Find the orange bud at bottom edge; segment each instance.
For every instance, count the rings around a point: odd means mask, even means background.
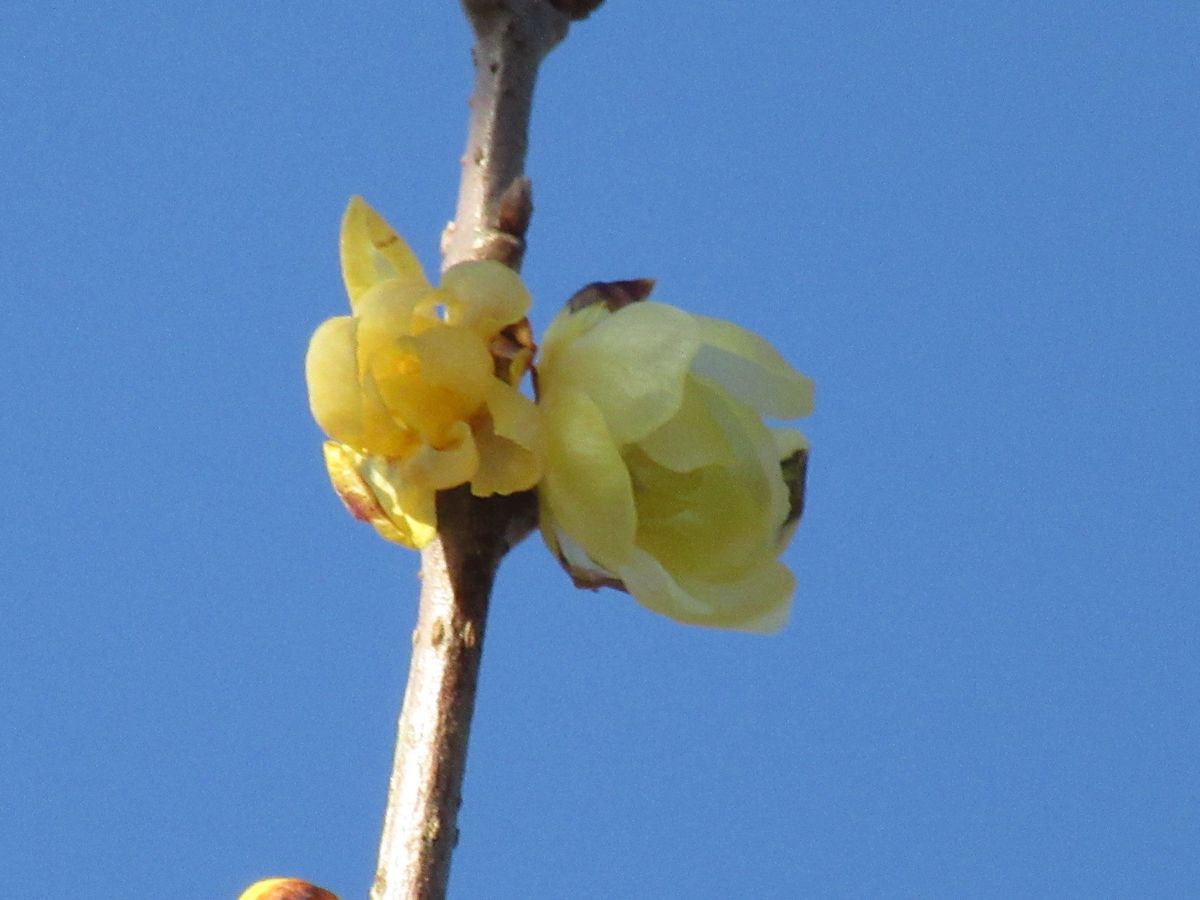
[[[301,879],[287,878],[271,878],[256,882],[241,894],[238,900],[338,900],[335,894]]]

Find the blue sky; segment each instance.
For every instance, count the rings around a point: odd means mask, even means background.
[[[590,280],[656,276],[659,299],[760,330],[818,384],[807,516],[785,558],[800,578],[790,627],[773,639],[709,632],[654,618],[620,594],[575,592],[534,537],[505,561],[492,608],[451,893],[460,898],[1006,897],[1185,896],[1200,890],[1200,693],[1197,490],[1200,190],[1200,9],[1189,3],[1042,3],[695,5],[609,2],[548,59],[537,96],[529,164],[537,206],[525,268],[539,332],[572,291]],[[230,898],[258,876],[299,874],[354,899],[369,886],[414,613],[417,560],[347,517],[327,484],[303,386],[302,354],[313,327],[345,307],[335,255],[338,219],[349,195],[364,193],[435,268],[438,233],[453,211],[470,76],[467,34],[456,4],[35,4],[13,0],[0,13],[3,335],[4,508],[0,574],[0,894],[11,897],[179,898]]]

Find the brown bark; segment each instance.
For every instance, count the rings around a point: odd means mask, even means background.
[[[451,854],[458,838],[457,819],[491,588],[500,559],[535,524],[536,502],[533,492],[484,500],[472,496],[466,486],[438,495],[438,538],[422,552],[422,586],[408,681],[401,718],[372,900],[438,900],[446,894]],[[523,174],[534,85],[540,61],[566,34],[572,13],[547,0],[461,0],[477,39],[473,53],[476,75],[456,216],[443,235],[443,268],[468,260],[495,259],[519,269],[524,250],[524,236],[532,210],[530,184]]]

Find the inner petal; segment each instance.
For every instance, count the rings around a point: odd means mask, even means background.
[[[774,549],[773,534],[766,514],[765,491],[760,479],[747,478],[733,467],[709,466],[682,474],[658,465],[636,448],[624,454],[633,480],[638,519],[637,544],[659,559],[670,572],[690,574],[697,578],[727,580],[737,576]]]

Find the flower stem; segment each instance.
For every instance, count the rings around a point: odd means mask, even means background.
[[[457,819],[491,587],[501,558],[535,524],[536,502],[532,492],[480,500],[463,487],[438,494],[438,536],[422,553],[422,587],[406,692],[400,720],[377,870],[370,900],[439,900],[445,896],[452,851],[458,839]],[[496,259],[518,269],[524,250],[524,235],[532,210],[529,183],[523,174],[534,85],[541,59],[566,35],[570,20],[586,15],[559,0],[461,0],[477,39],[473,54],[476,74],[456,217],[443,236],[443,268],[468,260]]]

